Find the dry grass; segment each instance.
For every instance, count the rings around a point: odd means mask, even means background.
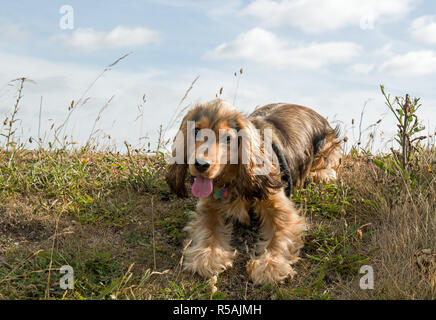
[[[344,182],[348,185],[353,186],[357,192],[356,197],[375,202],[372,210],[362,218],[365,223],[372,223],[366,230],[370,235],[368,239],[368,246],[375,248],[380,248],[374,255],[371,264],[374,268],[377,285],[369,297],[375,294],[377,297],[395,299],[428,299],[436,297],[436,284],[434,280],[436,273],[435,265],[427,270],[420,270],[417,264],[415,255],[424,249],[431,249],[435,255],[436,241],[436,180],[433,173],[428,172],[435,152],[421,152],[417,170],[417,183],[413,185],[406,181],[400,176],[393,176],[379,168],[366,158],[354,160],[349,164],[348,173],[343,175]],[[361,297],[362,291],[352,291],[348,293],[352,297]]]
[[[171,196],[163,179],[164,163],[161,157],[148,158],[138,155],[129,156],[79,152],[55,154],[25,151],[16,153],[13,172],[7,169],[8,153],[0,152],[0,200],[0,295],[7,299],[40,298],[72,299],[85,298],[177,299],[181,298],[278,299],[435,299],[434,270],[419,268],[414,255],[423,250],[436,248],[435,193],[436,178],[428,169],[434,153],[423,152],[419,163],[418,184],[413,187],[376,166],[367,156],[348,156],[343,162],[338,182],[334,185],[309,185],[304,189],[294,193],[293,198],[311,223],[301,261],[296,267],[298,276],[282,285],[254,287],[246,276],[245,265],[251,248],[258,236],[255,223],[249,228],[234,226],[234,243],[240,253],[233,268],[218,277],[217,290],[212,296],[208,281],[182,271],[180,265],[183,249],[184,227],[195,204],[195,199],[181,201]],[[75,268],[76,289],[64,291],[59,288],[59,268],[67,263]],[[359,267],[365,264],[372,265],[375,275],[375,290],[361,290],[359,286]],[[49,295],[45,292],[51,267]],[[56,220],[59,215],[60,219],[55,239]]]

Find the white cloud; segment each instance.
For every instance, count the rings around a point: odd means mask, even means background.
[[[374,65],[373,64],[369,64],[359,63],[350,66],[349,70],[355,73],[364,74],[369,74],[374,69]]]
[[[384,72],[390,75],[401,76],[401,75],[408,76],[419,76],[434,73],[436,73],[436,53],[430,50],[424,50],[420,51],[412,51],[407,53],[403,55],[398,55],[394,56],[380,66],[379,71]]]
[[[375,23],[398,19],[408,13],[412,8],[412,0],[368,0],[364,1],[360,0],[283,0],[279,1],[267,0],[256,0],[251,3],[243,10],[243,14],[247,14],[259,18],[264,23],[268,25],[289,25],[297,27],[307,32],[320,32],[337,29],[351,25],[358,26],[363,22]]]
[[[0,26],[0,39],[3,39],[9,41],[7,42],[21,40],[25,40],[28,36],[27,32],[24,31],[20,26],[14,25],[3,25],[5,26]]]
[[[392,48],[392,43],[387,43],[382,47],[378,49],[376,49],[374,53],[379,56],[385,57],[389,57],[393,55]]]
[[[205,55],[206,58],[215,59],[244,59],[279,68],[302,69],[317,69],[335,63],[343,63],[359,55],[360,50],[360,46],[351,42],[336,42],[314,43],[307,44],[290,47],[286,41],[279,38],[273,33],[260,28],[256,28],[244,33],[240,34],[235,40],[229,43],[223,43],[210,52]]]
[[[435,15],[431,16],[422,16],[414,20],[411,25],[411,33],[413,38],[418,41],[430,44],[436,44],[436,16]]]
[[[158,36],[157,32],[144,28],[139,27],[137,28],[128,28],[121,26],[119,26],[108,32],[100,32],[90,28],[83,28],[75,30],[70,36],[63,36],[65,35],[58,36],[54,39],[60,39],[65,46],[92,51],[109,48],[115,48],[139,46],[145,45],[154,42],[158,40]]]

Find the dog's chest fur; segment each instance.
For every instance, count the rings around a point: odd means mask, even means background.
[[[256,204],[257,200],[249,200],[239,195],[237,189],[229,186],[229,195],[228,199],[213,199],[217,208],[218,208],[227,220],[237,221],[245,225],[249,225],[251,220],[250,215],[250,209],[254,208]]]

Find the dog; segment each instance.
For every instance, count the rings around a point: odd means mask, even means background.
[[[186,227],[190,239],[184,254],[184,268],[205,277],[217,275],[231,266],[237,252],[230,245],[233,220],[249,225],[251,212],[259,219],[262,239],[256,245],[257,251],[247,264],[247,271],[254,284],[279,283],[296,274],[291,265],[299,260],[299,251],[303,246],[303,236],[306,226],[304,217],[300,216],[290,198],[292,187],[300,188],[309,179],[322,182],[327,182],[336,178],[336,170],[340,162],[339,131],[331,127],[326,119],[311,109],[303,106],[281,103],[271,104],[257,108],[247,117],[225,101],[217,99],[206,103],[197,105],[189,111],[183,119],[179,131],[173,143],[173,157],[168,169],[166,180],[172,191],[180,197],[187,197],[186,178],[188,172],[195,179],[192,188],[193,195],[200,198],[192,219]],[[190,136],[194,139],[189,148]],[[220,136],[216,141],[212,135]],[[261,172],[266,167],[269,171]]]

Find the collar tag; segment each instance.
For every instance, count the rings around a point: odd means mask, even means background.
[[[227,200],[229,197],[230,191],[229,193],[229,188],[217,188],[214,194],[214,198],[217,199],[223,199]]]

